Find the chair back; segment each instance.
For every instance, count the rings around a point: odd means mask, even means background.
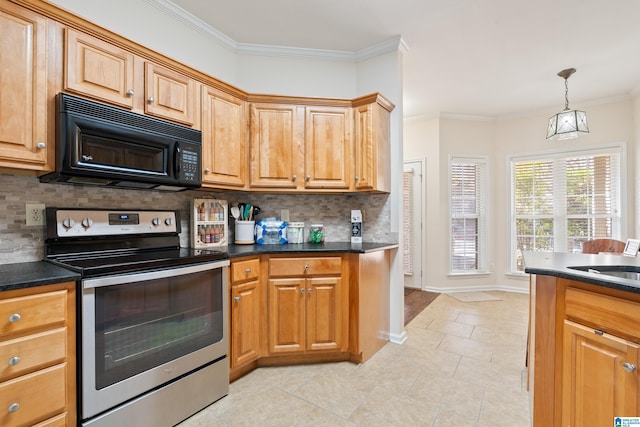
[[[597,254],[601,252],[606,252],[623,253],[626,245],[626,243],[618,240],[612,239],[594,239],[583,242],[582,247],[582,253],[589,254]]]

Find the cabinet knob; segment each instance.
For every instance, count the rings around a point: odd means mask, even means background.
[[[155,100],[153,96],[149,96],[147,100],[150,104],[155,102]]]
[[[300,290],[301,294],[304,294],[305,293],[305,289],[303,288]]]
[[[636,369],[636,365],[626,362],[623,365],[624,369],[628,372],[634,372]]]
[[[241,297],[237,296],[235,298],[234,296],[234,301],[236,302],[240,302],[240,298]]]
[[[297,179],[297,175],[293,175],[292,177],[292,181],[295,181]]]
[[[251,272],[251,268],[246,268],[245,271],[245,273],[250,273]]]
[[[39,149],[45,149],[47,146],[48,145],[44,142],[41,141],[36,143],[36,147]]]
[[[312,293],[312,288],[308,288],[307,293],[310,294]]]
[[[134,90],[130,89],[126,91],[126,95],[130,97],[134,95]]]
[[[13,413],[17,412],[20,408],[20,404],[16,402],[14,402],[8,406],[8,411],[9,413]]]
[[[306,181],[310,181],[311,177],[308,175],[305,177]]]
[[[305,271],[308,271],[309,270],[309,266],[307,265],[305,265],[304,268]]]
[[[21,315],[17,313],[13,313],[15,314],[11,314],[8,319],[10,323],[15,323],[21,320]]]
[[[357,177],[356,175],[354,178],[355,181],[358,181],[359,179],[358,175]]]
[[[205,173],[207,174],[211,172],[210,168],[205,168],[204,170],[204,174]]]
[[[11,366],[15,366],[19,364],[21,360],[19,356],[12,356],[8,361],[8,365]]]

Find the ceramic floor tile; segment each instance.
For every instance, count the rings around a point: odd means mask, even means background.
[[[529,396],[525,391],[506,393],[502,390],[488,387],[485,392],[485,396],[480,416],[480,423],[498,427],[526,426],[530,424],[529,403]]]
[[[521,387],[521,368],[509,368],[502,365],[470,358],[464,356],[459,364],[454,376],[455,378],[479,385],[488,386],[501,389],[507,392],[520,391]]]
[[[298,420],[304,417],[314,409],[313,405],[280,389],[271,386],[268,390],[254,398],[244,400],[227,411],[223,412],[219,417],[223,422],[227,422],[235,427],[245,426],[250,427],[258,426],[265,427],[270,426],[277,427],[294,424]]]
[[[440,332],[448,335],[452,335],[462,337],[470,337],[474,330],[473,326],[451,321],[449,321],[438,319],[434,319],[427,327],[428,330]]]
[[[356,411],[352,414],[349,420],[360,426],[379,427],[431,426],[437,415],[439,408],[438,406],[427,401],[415,399],[407,395],[402,395],[392,394],[380,387],[376,387],[371,393],[369,397],[365,403],[358,407]]]
[[[438,350],[453,353],[460,355],[482,360],[491,361],[493,354],[491,345],[478,341],[449,335],[445,337],[438,347]]]
[[[409,395],[417,400],[437,403],[440,407],[471,420],[477,420],[480,414],[484,392],[484,387],[479,385],[435,373],[429,373],[420,377],[410,390]]]
[[[358,384],[352,384],[343,376],[328,374],[321,374],[297,389],[294,393],[298,398],[329,411],[341,417],[345,418],[349,417],[354,410],[366,400],[368,387],[363,387]]]

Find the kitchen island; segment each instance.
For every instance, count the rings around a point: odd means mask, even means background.
[[[640,415],[639,396],[640,384],[637,369],[640,359],[640,275],[640,262],[637,258],[610,254],[593,255],[560,253],[526,252],[524,256],[526,268],[525,272],[530,274],[530,325],[527,363],[533,427],[566,426],[613,425],[613,417],[636,417]]]

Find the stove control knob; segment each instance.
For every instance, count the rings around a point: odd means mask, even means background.
[[[62,221],[62,224],[64,228],[69,229],[75,224],[74,220],[72,218],[68,217]]]
[[[87,217],[82,220],[81,223],[84,228],[90,228],[94,221]]]
[[[165,220],[165,224],[169,226],[170,224],[171,226],[173,222],[172,218],[166,218]]]
[[[154,226],[158,226],[160,223],[159,217],[158,219],[157,217],[152,219],[152,225]]]

